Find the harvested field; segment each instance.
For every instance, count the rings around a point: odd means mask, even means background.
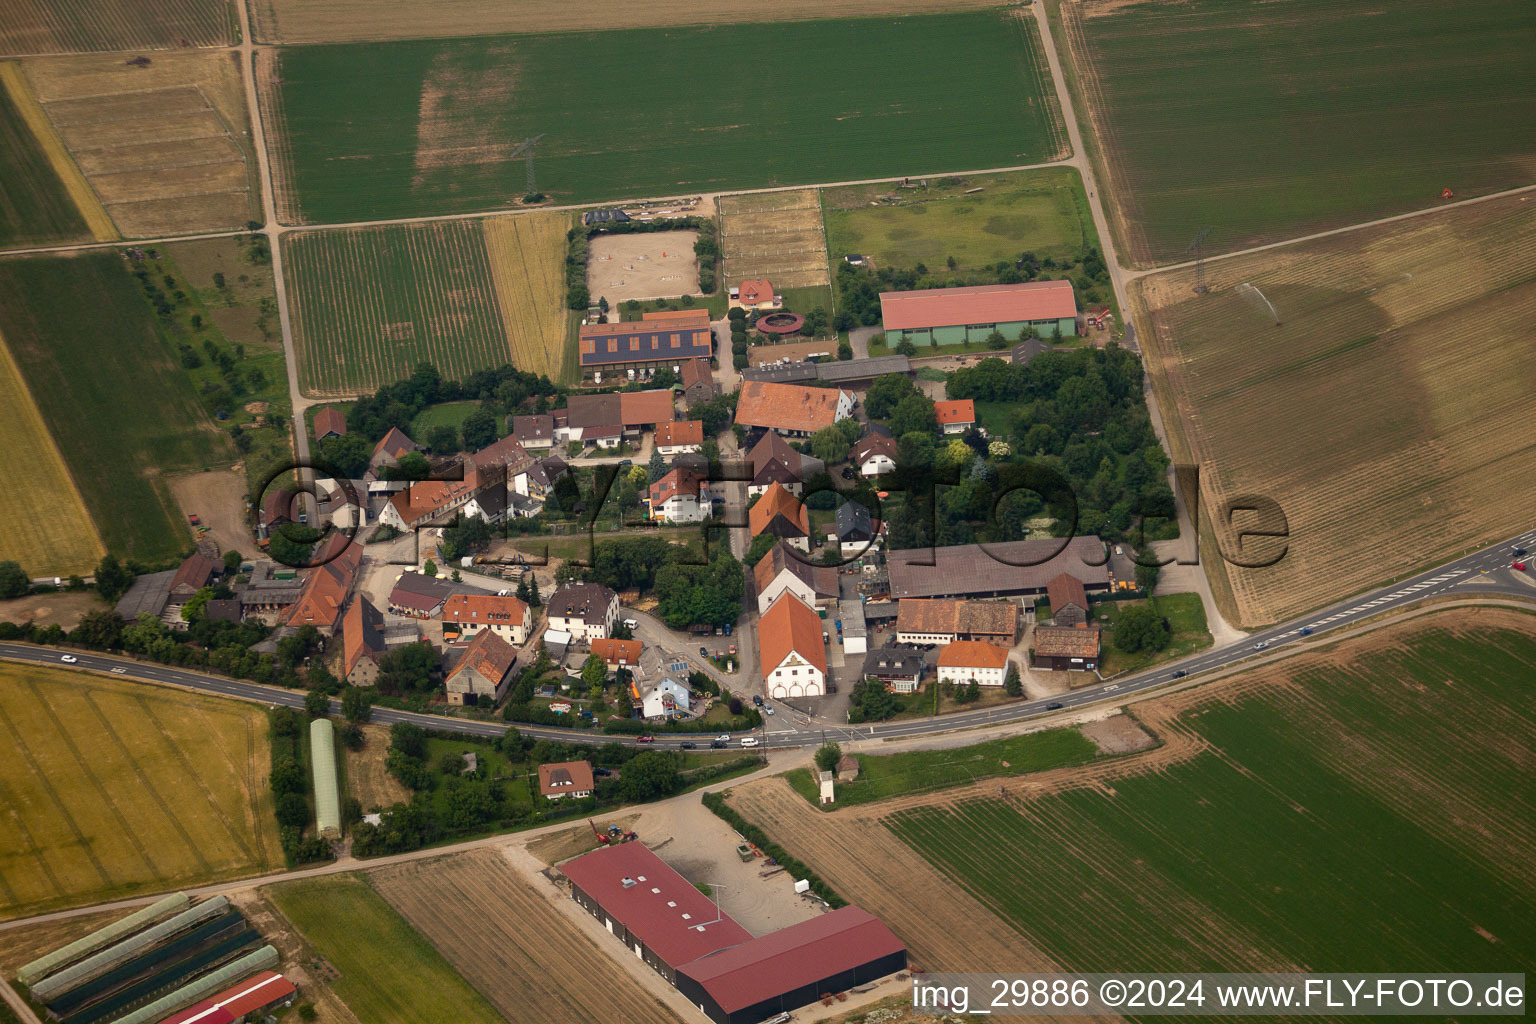
[[[457,379],[474,370],[499,366],[510,360],[501,312],[480,223],[462,222],[296,233],[285,243],[301,388],[310,396],[355,395],[406,377],[420,362],[433,362],[446,378]]]
[[[283,863],[266,780],[268,752],[265,714],[259,707],[64,670],[0,664],[0,733],[10,754],[0,762],[0,800],[6,823],[0,831],[0,919],[261,872]]]
[[[375,888],[456,967],[508,1020],[567,1021],[623,1020],[632,1024],[677,1024],[678,1018],[617,963],[621,948],[601,949],[562,918],[545,894],[539,892],[495,850],[484,849],[436,860],[412,862],[372,873]]]
[[[18,560],[30,576],[89,574],[106,551],[80,494],[11,353],[0,336],[0,436],[7,439],[5,483],[0,488],[0,519],[6,526],[0,533],[0,560]]]
[[[1464,197],[1530,183],[1536,173],[1536,24],[1524,0],[1493,0],[1449,13],[1436,0],[1410,0],[1385,7],[1300,0],[1255,4],[1197,0],[1181,3],[1051,2],[1052,17],[1065,23],[1054,35],[1081,88],[1079,110],[1092,121],[1106,194],[1116,199],[1117,226],[1126,258],[1142,265],[1181,260],[1192,236],[1204,225],[1215,226],[1204,251],[1228,251],[1434,205],[1445,187]]]
[[[217,544],[220,551],[237,550],[247,557],[259,557],[263,552],[256,546],[251,528],[246,522],[245,505],[247,490],[247,477],[235,470],[211,470],[206,472],[171,477],[166,481],[184,515],[198,515],[203,525],[208,527],[208,536]]]
[[[1122,713],[1080,725],[1079,732],[1094,743],[1101,754],[1123,754],[1149,749],[1156,745],[1156,739],[1130,715]]]
[[[107,252],[68,257],[19,258],[0,261],[0,331],[70,471],[107,550],[124,557],[153,562],[184,555],[193,541],[163,475],[232,462],[233,449],[226,433],[215,426],[200,404],[190,376],[174,360],[156,318],[120,252]]]
[[[314,954],[328,962],[326,985],[366,1024],[415,1024],[422,1021],[451,1021],[457,1024],[502,1024],[495,1011],[420,934],[385,902],[362,875],[351,873],[272,885],[259,890],[301,935]]]
[[[779,290],[830,285],[819,191],[809,190],[720,197],[721,240],[726,284],[733,287],[745,279],[766,278]]]
[[[70,0],[9,0],[0,21],[0,54],[36,54],[99,51],[152,50],[227,45],[235,40],[234,10],[229,0],[156,0],[152,5],[128,0],[93,0],[89,3],[77,3]]]
[[[1248,569],[1229,564],[1210,546],[1204,559],[1227,618],[1244,627],[1278,621],[1366,589],[1388,577],[1528,528],[1530,481],[1536,473],[1536,357],[1524,327],[1536,317],[1536,203],[1517,196],[1206,265],[1210,294],[1194,296],[1190,271],[1160,273],[1134,281],[1132,291],[1145,313],[1141,335],[1149,371],[1161,394],[1175,459],[1201,465],[1202,509],[1219,524],[1222,504],[1239,495],[1268,495],[1282,507],[1290,530],[1282,559],[1270,568]],[[1280,550],[1273,541],[1250,538],[1244,551],[1230,526],[1217,532],[1220,549],[1258,562],[1272,559]],[[1410,552],[1405,563],[1379,557],[1395,549]]]
[[[537,212],[514,216],[489,218],[483,222],[484,240],[501,318],[514,366],[527,372],[542,374],[557,382],[564,377],[568,361],[567,342],[569,316],[564,301],[564,260],[569,214]]]
[[[1065,151],[1064,135],[1033,20],[1019,11],[997,11],[697,28],[550,34],[286,48],[277,52],[278,67],[261,70],[279,174],[304,220],[319,224],[505,209],[525,190],[523,159],[511,155],[522,140],[539,133],[537,187],[558,202],[609,201],[970,167],[1013,166],[1050,160]],[[795,61],[763,61],[754,71],[753,88],[719,93],[717,67],[700,53],[795,53]],[[593,61],[592,53],[646,53],[643,70],[626,61]],[[968,90],[954,90],[953,68],[966,67]],[[806,74],[806,67],[837,66],[837,75]]]
[[[141,237],[232,229],[261,217],[242,85],[235,53],[203,51],[168,54],[155,58],[148,67],[130,67],[116,55],[42,58],[27,61],[24,69],[48,115],[124,237]]]
[[[697,260],[692,249],[698,237],[696,231],[662,231],[664,232],[598,235],[591,238],[587,277],[588,288],[593,297],[607,298],[612,308],[632,299],[670,298],[699,294]]]
[[[761,22],[931,13],[936,11],[991,8],[994,0],[912,0],[878,3],[867,0],[775,0],[767,4],[752,4],[739,0],[727,0],[701,8],[698,4],[672,0],[636,5],[611,0],[578,6],[553,0],[523,0],[514,7],[488,0],[435,0],[430,21],[425,23],[412,0],[331,0],[322,6],[300,0],[253,0],[251,10],[260,41],[286,44],[450,37],[513,32],[558,32]]]
[[[1114,780],[1066,778],[1055,790],[927,808],[902,808],[884,818],[889,828],[1070,970],[1111,970],[1146,961],[1192,970],[1384,970],[1408,957],[1434,970],[1472,962],[1518,971],[1536,952],[1536,870],[1526,852],[1536,840],[1536,795],[1508,781],[1528,776],[1536,761],[1535,704],[1526,680],[1536,676],[1536,619],[1505,610],[1460,609],[1393,627],[1136,707],[1160,734],[1197,752],[1171,765],[1153,753],[1117,759],[1124,769]]]
[[[7,142],[3,158],[7,190],[0,206],[5,218],[0,227],[0,240],[7,243],[63,241],[86,237],[101,241],[118,237],[112,223],[37,100],[18,63],[0,62],[0,134]]]
[[[77,627],[85,614],[111,608],[92,590],[75,592],[65,591],[50,593],[30,594],[20,598],[0,600],[0,621],[20,623],[31,622],[43,627],[56,623],[68,632]]]
[[[396,803],[410,803],[411,793],[388,771],[385,763],[390,742],[388,729],[381,725],[362,725],[365,741],[361,750],[353,751],[345,747],[345,775],[351,795],[357,798],[365,812],[371,812],[375,807],[386,808]]]

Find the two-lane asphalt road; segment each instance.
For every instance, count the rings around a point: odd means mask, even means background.
[[[1516,596],[1536,601],[1536,586],[1521,580],[1510,567],[1515,547],[1536,549],[1536,529],[1365,594],[1252,635],[1241,642],[1207,650],[1180,661],[1072,693],[1020,702],[1003,707],[893,723],[827,728],[827,735],[838,738],[898,738],[1014,722],[1051,712],[1072,710],[1112,701],[1186,677],[1209,672],[1347,627],[1374,616],[1446,594]],[[160,665],[76,650],[67,651],[23,644],[0,643],[0,658],[64,668],[78,668],[151,682],[176,685],[212,694],[272,705],[303,707],[305,693]],[[503,734],[508,725],[374,707],[372,723],[410,722],[426,728],[492,737]],[[595,743],[612,741],[634,743],[635,739],[592,731],[517,724],[521,733],[532,738]],[[821,731],[775,730],[772,718],[758,735],[763,746],[785,748],[820,742]],[[708,748],[710,734],[661,734],[657,734],[656,747],[677,749],[685,742]],[[65,652],[78,660],[73,665],[60,661]],[[745,735],[733,737],[731,747],[739,747]],[[332,701],[332,714],[340,714],[339,702]]]

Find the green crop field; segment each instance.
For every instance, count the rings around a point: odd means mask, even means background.
[[[911,269],[920,263],[940,273],[951,256],[961,271],[1015,259],[1028,250],[1041,259],[1072,260],[1098,241],[1079,174],[1074,168],[1050,168],[1034,171],[930,180],[927,188],[901,189],[889,185],[849,187],[823,190],[829,260],[834,266],[850,253],[862,254],[879,266]],[[895,196],[894,201],[881,201],[880,196]]]
[[[191,538],[162,475],[231,463],[234,447],[202,410],[190,377],[180,369],[157,327],[154,314],[118,252],[63,258],[31,258],[0,261],[0,332],[18,364],[109,552],[151,562],[175,557],[191,547]]]
[[[1449,8],[1435,0],[1413,0],[1381,6],[1296,0],[1260,4],[1194,0],[1178,4],[1059,4],[1065,30],[1081,92],[1086,96],[1109,180],[1103,183],[1119,204],[1127,257],[1141,264],[1177,261],[1200,228],[1213,226],[1205,252],[1226,251],[1437,204],[1445,187],[1464,197],[1536,181],[1536,18],[1526,0],[1498,0]]]
[[[287,243],[287,266],[301,387],[307,395],[356,394],[407,377],[418,362],[433,362],[446,378],[457,379],[474,370],[499,366],[511,360],[481,226],[475,221],[294,234]]]
[[[1168,741],[1139,773],[1129,759],[1109,784],[1072,786],[1036,797],[899,811],[886,820],[896,834],[1005,919],[1066,970],[1112,970],[1143,963],[1161,970],[1401,970],[1523,971],[1536,959],[1536,790],[1527,784],[1536,750],[1536,638],[1530,617],[1511,612],[1458,610],[1261,669],[1212,690],[1171,696],[1156,727]]]
[[[511,155],[522,139],[542,134],[536,153],[538,188],[559,202],[582,201],[1019,165],[1049,161],[1065,152],[1065,136],[1034,23],[1022,12],[982,11],[943,15],[302,47],[283,50],[268,103],[286,141],[276,147],[299,213],[310,222],[327,223],[504,208],[525,191],[523,160]],[[753,55],[749,73],[733,88],[720,89],[720,77],[731,55]],[[957,69],[964,69],[965,88],[957,88]]]
[[[0,83],[0,180],[7,184],[0,192],[0,246],[35,244],[89,237],[89,232],[75,205],[4,86]]]
[[[263,891],[314,948],[339,974],[326,982],[359,1019],[374,1024],[412,1024],[423,1021],[452,1021],[461,1024],[502,1024],[502,1019],[482,996],[469,986],[437,950],[384,901],[363,877],[354,873],[280,884]]]

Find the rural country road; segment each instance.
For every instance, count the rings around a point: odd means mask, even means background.
[[[1290,621],[1256,633],[1239,642],[1216,646],[1188,658],[1067,694],[1023,701],[1001,707],[894,723],[836,727],[836,739],[892,739],[1021,721],[1051,712],[1070,712],[1110,702],[1181,679],[1226,668],[1250,658],[1269,658],[1296,644],[1318,641],[1333,632],[1388,612],[1454,592],[1458,596],[1512,596],[1536,602],[1536,591],[1527,575],[1510,569],[1511,548],[1536,545],[1535,529]],[[148,682],[179,686],[207,693],[271,705],[303,707],[305,690],[289,690],[80,650],[67,652],[79,660],[73,667],[61,664],[62,650],[17,643],[0,643],[0,659],[108,673]],[[427,728],[488,737],[501,736],[507,725],[375,707],[370,721],[377,723],[409,722]],[[760,741],[764,747],[788,748],[819,742],[819,732],[802,732],[770,718]],[[518,725],[519,731],[527,737],[586,742],[635,741],[594,731]],[[682,742],[707,743],[708,735],[661,733],[655,746],[677,750]],[[332,700],[332,714],[340,715],[340,703]]]

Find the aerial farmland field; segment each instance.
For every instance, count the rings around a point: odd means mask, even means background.
[[[268,752],[265,713],[252,705],[58,669],[0,664],[0,735],[9,754],[0,761],[0,789],[8,819],[0,834],[0,919],[268,870],[283,863],[266,780]]]
[[[1464,197],[1530,183],[1536,175],[1536,20],[1524,0],[1500,0],[1451,8],[1431,0],[1409,0],[1384,7],[1303,0],[1259,4],[1204,0],[1175,4],[1051,1],[1058,47],[1069,48],[1079,94],[1079,111],[1092,120],[1107,195],[1116,204],[1125,257],[1139,265],[1177,261],[1200,229],[1213,226],[1205,252],[1229,251],[1437,204],[1444,188]]]
[[[502,1018],[411,925],[386,903],[362,875],[350,873],[279,884],[262,890],[319,956],[325,958],[337,973],[326,982],[359,1019],[374,1024],[415,1024],[422,1021],[453,1021],[459,1024],[502,1024]]]
[[[377,871],[370,876],[378,892],[443,954],[508,1020],[570,1021],[622,1019],[630,1024],[677,1024],[679,1019],[617,962],[618,948],[601,949],[560,915],[549,896],[532,886],[549,884],[543,877],[534,883],[511,867],[502,850],[484,849],[429,861],[416,861]]]
[[[1121,759],[1130,770],[1109,781],[1085,779],[1043,792],[897,811],[885,819],[891,830],[1069,970],[1115,970],[1129,963],[1156,963],[1170,970],[1389,970],[1409,961],[1424,969],[1522,970],[1536,955],[1536,870],[1527,854],[1536,838],[1536,793],[1510,781],[1525,777],[1536,754],[1536,698],[1525,681],[1536,676],[1536,624],[1529,615],[1503,610],[1458,609],[1356,638],[1206,687],[1137,706],[1138,712],[1184,754],[1171,763],[1158,752]]]
[[[797,190],[781,192],[755,193],[720,197],[719,204],[721,219],[721,241],[725,279],[732,288],[744,279],[768,278],[778,293],[800,288],[826,288],[830,283],[820,195],[816,190]]]
[[[257,37],[264,42],[292,44],[466,36],[514,32],[557,32],[628,29],[703,24],[748,23],[867,16],[889,16],[996,7],[996,0],[724,0],[702,6],[692,0],[654,0],[645,4],[606,0],[574,5],[563,0],[520,0],[514,6],[492,0],[433,0],[431,19],[423,19],[414,0],[328,0],[323,5],[301,0],[253,0],[251,7]]]
[[[1536,359],[1526,327],[1536,316],[1536,201],[1514,196],[1206,265],[1210,294],[1195,295],[1191,271],[1169,271],[1136,280],[1131,291],[1147,314],[1141,336],[1149,370],[1159,392],[1175,459],[1201,465],[1202,505],[1210,523],[1226,523],[1220,506],[1238,494],[1266,494],[1283,508],[1290,534],[1283,559],[1267,569],[1232,566],[1208,543],[1204,560],[1226,615],[1245,627],[1278,621],[1348,596],[1382,580],[1528,528],[1530,481],[1536,472]],[[1279,551],[1273,542],[1248,540],[1246,561],[1263,562]],[[1226,551],[1238,550],[1233,528],[1222,525],[1219,538]]]
[[[577,372],[576,359],[566,351],[570,313],[565,307],[564,257],[570,217],[564,213],[537,212],[521,215],[489,218],[482,222],[485,245],[501,317],[513,365],[527,372],[542,374],[558,382],[566,371]]]
[[[285,244],[301,387],[307,395],[355,395],[407,376],[417,364],[429,360],[449,379],[512,361],[481,223],[474,220],[443,223],[295,233]],[[555,344],[563,345],[563,329]]]
[[[192,541],[163,475],[234,462],[233,447],[225,433],[217,429],[200,404],[190,377],[176,364],[150,307],[119,252],[107,252],[63,258],[16,258],[0,261],[0,330],[65,461],[107,549],[119,555],[154,562],[183,555]]]
[[[0,245],[9,246],[55,242],[89,238],[90,234],[77,208],[4,83],[0,81],[0,179],[8,184],[0,195]]]
[[[929,180],[925,187],[906,189],[893,185],[855,186],[823,190],[829,256],[834,264],[853,252],[871,259],[877,267],[912,268],[920,263],[940,273],[951,256],[961,271],[1014,260],[1027,251],[1062,262],[1079,257],[1087,246],[1099,246],[1081,179],[1076,169],[1063,167],[996,175],[979,175]]]
[[[608,33],[578,33],[296,48],[281,51],[280,65],[262,75],[283,185],[304,220],[322,223],[499,209],[512,205],[525,189],[523,160],[511,155],[523,139],[543,134],[536,150],[537,187],[558,202],[601,200],[1034,163],[1061,156],[1065,137],[1033,20],[1021,12],[988,11],[938,15]],[[711,53],[794,54],[794,60],[764,59],[752,67],[752,88],[720,90]],[[967,68],[967,88],[954,88],[953,69]],[[807,73],[817,66],[838,67],[835,75]]]
[[[235,40],[234,9],[229,0],[156,0],[152,5],[128,0],[93,0],[89,3],[77,3],[70,0],[9,0],[0,21],[0,54],[35,54],[91,51],[164,50],[187,46],[199,47],[225,45]]]
[[[22,65],[41,105],[123,236],[149,237],[235,228],[261,218],[242,82],[235,53],[203,50],[157,55],[147,67],[129,66],[117,55],[83,55],[27,59]]]

